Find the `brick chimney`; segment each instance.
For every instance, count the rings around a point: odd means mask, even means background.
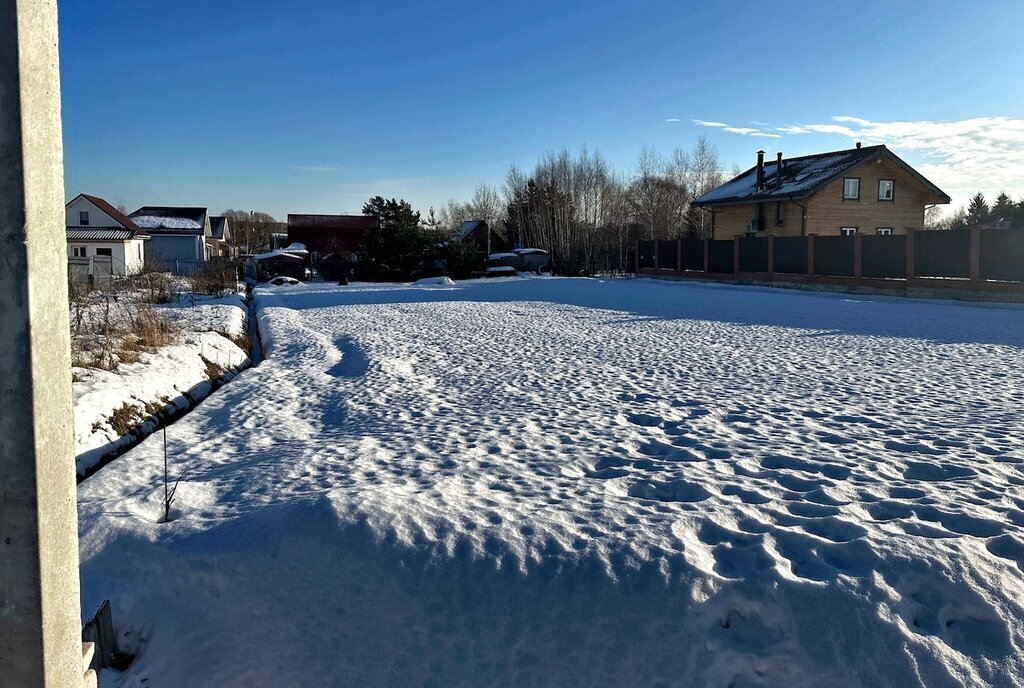
[[[756,186],[757,191],[765,188],[764,159],[765,151],[760,149],[757,153]]]

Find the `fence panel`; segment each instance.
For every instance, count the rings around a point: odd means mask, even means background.
[[[699,239],[684,239],[682,247],[683,269],[694,271],[704,271],[704,241]]]
[[[951,231],[919,231],[914,234],[914,255],[915,277],[969,278],[970,265],[970,230],[953,230]]]
[[[807,238],[802,236],[795,237],[778,237],[774,238],[773,254],[774,272],[781,273],[803,275],[807,275]]]
[[[816,236],[814,240],[814,275],[825,276],[852,277],[854,273],[854,236]]]
[[[674,240],[657,240],[657,245],[658,265],[659,269],[677,270],[678,246],[678,242]]]
[[[1024,229],[1012,228],[1008,229],[980,229],[980,278],[987,280],[1011,281],[1024,282]]]
[[[726,240],[713,240],[709,241],[708,261],[709,263],[708,271],[714,273],[723,273],[732,274],[734,271],[734,242],[731,238]]]
[[[768,238],[745,237],[740,239],[739,244],[739,268],[741,272],[768,272]]]
[[[863,235],[861,241],[862,278],[882,278],[901,279],[906,277],[906,235]]]
[[[655,268],[655,246],[656,242],[652,240],[644,240],[638,242],[638,264],[640,268]]]

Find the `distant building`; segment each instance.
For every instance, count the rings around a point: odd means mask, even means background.
[[[693,201],[693,205],[711,211],[714,237],[721,238],[749,235],[763,236],[842,235],[869,234],[888,235],[923,229],[925,209],[929,205],[950,203],[950,197],[883,145],[863,147],[858,143],[856,148],[786,159],[779,152],[775,161],[764,162],[764,151],[758,151],[757,165]]]
[[[229,258],[237,254],[231,230],[230,220],[224,216],[209,216],[210,234],[206,240],[208,258],[222,257]]]
[[[68,258],[76,281],[85,281],[86,276],[98,272],[108,277],[122,277],[142,271],[145,259],[146,243],[150,238],[133,221],[102,198],[85,194],[80,194],[66,204],[66,233]]]
[[[463,223],[452,237],[451,241],[471,241],[475,246],[482,259],[486,259],[488,253],[507,251],[511,248],[505,238],[489,227],[487,222],[480,220],[470,220]]]
[[[335,254],[351,262],[353,253],[362,245],[366,232],[377,227],[377,217],[365,215],[332,215],[288,214],[287,219],[287,237],[289,243],[303,243],[310,252],[324,256]]]
[[[206,238],[212,236],[208,209],[199,207],[143,206],[129,215],[132,221],[151,236],[147,249],[149,259],[163,262],[167,267],[174,270],[185,271],[207,260]]]

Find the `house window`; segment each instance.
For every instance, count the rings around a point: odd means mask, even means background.
[[[86,257],[87,246],[72,246],[72,256],[78,258],[82,258]]]
[[[878,186],[878,200],[883,201],[892,201],[894,198],[894,181],[887,179],[880,179]]]
[[[112,248],[97,248],[95,255],[98,256],[103,256],[112,257]]]
[[[843,191],[843,196],[844,200],[859,200],[860,191],[859,187],[860,183],[860,178],[844,178]]]
[[[783,205],[781,201],[777,201],[775,205],[775,226],[783,226]]]
[[[79,211],[79,224],[83,226],[89,226],[89,215],[88,211]]]
[[[891,227],[876,227],[876,234],[884,236],[888,236],[892,235],[893,231]]]
[[[842,236],[853,236],[857,234],[857,227],[841,227],[840,232]]]

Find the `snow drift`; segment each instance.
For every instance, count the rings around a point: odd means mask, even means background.
[[[148,440],[80,487],[84,612],[110,597],[120,632],[141,639],[133,668],[103,678],[109,685],[220,686],[336,685],[1013,686],[1023,679],[1024,448],[1019,390],[1024,389],[1024,309],[788,292],[709,285],[551,279],[464,283],[451,287],[314,285],[256,292],[267,358],[174,426],[169,436],[172,474],[189,466],[172,523],[157,524],[163,463],[157,443]]]

